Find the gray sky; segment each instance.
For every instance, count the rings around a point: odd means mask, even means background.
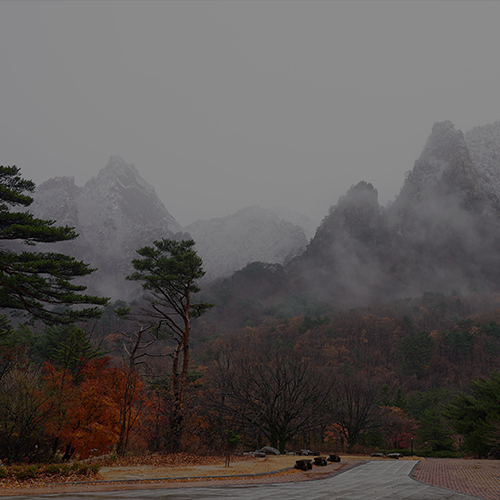
[[[250,205],[283,206],[308,215],[317,223],[353,183],[365,180],[377,187],[381,204],[394,199],[424,145],[434,122],[449,119],[462,131],[500,119],[500,2],[406,1],[178,1],[15,1],[0,1],[0,164],[20,166],[24,176],[39,183],[53,176],[74,176],[79,186],[98,173],[113,154],[135,164],[142,177],[153,186],[171,214],[184,226],[197,219],[224,216]]]

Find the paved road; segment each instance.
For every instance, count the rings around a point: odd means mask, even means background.
[[[473,500],[478,498],[424,484],[410,478],[409,474],[418,461],[371,461],[330,478],[316,481],[254,485],[180,488],[176,489],[159,489],[73,494],[30,496],[29,500],[39,500],[52,498],[60,500],[99,500],[122,499],[147,500],[151,499],[162,500],[190,500],[209,499],[242,500],[359,500]],[[26,499],[26,497],[3,497],[3,499]]]

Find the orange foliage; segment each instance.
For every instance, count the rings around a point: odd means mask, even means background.
[[[49,396],[44,405],[51,407],[50,417],[45,424],[45,431],[59,441],[59,445],[75,451],[81,458],[85,458],[92,454],[102,454],[108,452],[118,439],[120,428],[120,419],[123,403],[127,373],[124,367],[111,366],[109,357],[87,363],[80,375],[84,377],[79,381],[74,379],[69,371],[58,369],[49,363],[45,365],[44,384],[44,393]],[[134,387],[132,398],[137,398],[142,390],[142,385],[139,380]]]

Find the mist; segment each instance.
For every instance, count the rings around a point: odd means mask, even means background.
[[[500,256],[499,193],[491,187],[498,185],[500,173],[496,152],[500,143],[500,122],[475,128],[472,134],[465,134],[469,139],[449,121],[435,123],[421,154],[406,177],[404,185],[394,203],[387,207],[379,206],[377,190],[369,183],[361,182],[354,186],[331,208],[305,252],[294,263],[290,271],[296,289],[304,289],[316,294],[318,298],[346,307],[382,303],[402,298],[419,296],[426,292],[465,294],[498,291]]]

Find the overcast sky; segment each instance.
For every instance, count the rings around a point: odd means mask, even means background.
[[[500,4],[496,2],[410,1],[178,1],[0,1],[0,164],[21,166],[22,174],[38,183],[55,176],[73,176],[79,186],[97,174],[114,154],[135,165],[142,177],[154,187],[168,210],[182,226],[198,220],[227,215],[247,206],[284,207],[303,213],[318,222],[350,187],[363,179],[377,187],[381,204],[394,199],[424,145],[434,122],[449,119],[462,130],[500,120]]]

